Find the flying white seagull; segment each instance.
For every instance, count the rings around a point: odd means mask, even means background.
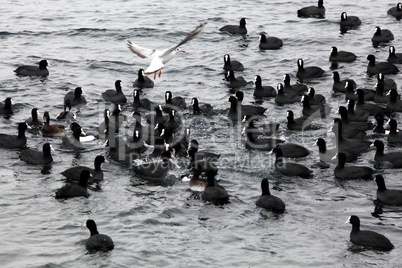
[[[145,74],[148,75],[154,73],[154,80],[158,71],[159,73],[159,78],[161,75],[161,70],[164,66],[164,64],[171,60],[177,52],[185,52],[178,47],[193,39],[199,35],[204,29],[207,22],[203,22],[192,31],[181,41],[177,44],[169,48],[161,50],[143,48],[135,44],[129,40],[127,41],[128,47],[131,51],[137,55],[142,58],[151,58],[151,62],[147,69],[145,70]]]

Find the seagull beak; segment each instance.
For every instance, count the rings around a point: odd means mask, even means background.
[[[186,52],[184,50],[180,50],[177,52]]]

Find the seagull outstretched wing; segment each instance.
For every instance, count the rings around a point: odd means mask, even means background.
[[[157,71],[160,77],[162,67],[170,60],[172,59],[178,50],[178,47],[193,39],[199,35],[204,29],[207,22],[204,22],[199,25],[192,31],[182,40],[177,44],[169,48],[163,50],[149,49],[141,47],[135,44],[129,40],[126,42],[128,47],[133,53],[142,58],[151,58],[151,62],[147,69],[145,70],[145,74],[150,74],[154,73],[154,79]]]
[[[207,22],[203,22],[192,31],[182,40],[179,43],[167,50],[165,52],[162,56],[163,56],[170,53],[177,48],[182,45],[198,36],[200,34],[201,34],[204,29]]]
[[[137,55],[142,58],[147,58],[151,56],[157,50],[153,49],[149,49],[141,47],[135,44],[129,40],[127,42],[128,47],[131,51]]]

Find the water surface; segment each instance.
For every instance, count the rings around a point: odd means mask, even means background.
[[[0,118],[1,133],[15,133],[17,123],[28,118],[33,107],[37,107],[41,113],[48,110],[53,118],[63,109],[63,95],[80,85],[85,91],[88,102],[76,118],[88,133],[96,133],[104,109],[113,107],[101,99],[101,92],[114,86],[115,79],[123,80],[123,90],[132,102],[132,83],[136,78],[138,69],[147,67],[148,62],[129,52],[125,43],[129,39],[144,47],[161,49],[176,43],[201,22],[207,21],[208,25],[202,35],[183,46],[185,50],[167,64],[153,89],[144,90],[142,96],[163,104],[165,91],[170,90],[174,96],[184,96],[189,104],[192,97],[213,104],[216,114],[200,123],[187,111],[181,114],[192,130],[191,137],[199,141],[201,148],[222,154],[219,169],[221,182],[230,194],[230,203],[222,206],[207,204],[183,182],[179,180],[182,168],[170,174],[166,184],[146,181],[116,163],[101,166],[105,171],[105,180],[96,188],[91,188],[89,199],[54,200],[54,192],[66,182],[60,172],[74,165],[92,165],[96,154],[107,154],[102,141],[89,142],[87,151],[76,153],[60,150],[61,139],[43,137],[37,133],[28,133],[28,147],[40,148],[45,141],[51,142],[56,150],[53,154],[54,162],[50,170],[27,165],[18,159],[18,151],[1,149],[0,243],[2,267],[201,267],[232,266],[247,267],[372,267],[397,267],[400,262],[401,210],[393,208],[375,209],[375,181],[337,181],[333,175],[333,167],[326,169],[311,166],[318,162],[318,149],[312,146],[317,137],[324,137],[332,148],[334,144],[334,135],[327,132],[337,106],[345,104],[344,97],[332,95],[331,65],[328,60],[331,45],[358,55],[356,62],[337,66],[342,78],[353,78],[360,87],[373,87],[376,79],[366,75],[367,55],[372,53],[382,62],[388,57],[388,46],[373,47],[370,40],[375,26],[392,30],[396,38],[392,43],[400,53],[401,24],[385,12],[397,3],[390,1],[328,1],[326,19],[301,19],[296,17],[296,10],[315,1],[214,1],[149,1],[145,4],[138,1],[7,1],[2,7],[3,26],[0,32],[1,98],[14,97],[14,116]],[[289,132],[285,126],[287,109],[292,109],[297,117],[301,115],[301,105],[296,104],[286,107],[278,107],[271,98],[259,103],[268,109],[266,121],[277,121],[282,124],[277,136],[287,141],[302,144],[312,151],[308,157],[295,160],[312,168],[315,176],[310,180],[282,177],[273,172],[273,157],[266,152],[245,150],[245,138],[240,135],[242,125],[230,126],[226,116],[229,106],[225,101],[231,93],[223,79],[223,55],[227,53],[243,63],[246,69],[240,74],[250,83],[244,88],[246,104],[256,102],[252,95],[254,75],[261,75],[264,85],[276,86],[287,72],[296,83],[297,58],[303,58],[306,66],[317,65],[326,71],[325,77],[307,83],[325,97],[334,110],[329,117],[315,122],[316,129],[302,133]],[[391,239],[396,248],[385,253],[353,247],[349,241],[351,226],[343,224],[351,214],[359,215],[363,228],[378,231]],[[90,233],[82,224],[89,218],[95,219],[100,232],[110,235],[115,243],[115,249],[108,253],[86,254],[84,245]],[[260,194],[260,181],[267,176],[271,183],[271,192],[284,200],[288,210],[282,215],[272,214],[256,207],[255,202]],[[33,77],[16,77],[12,71],[20,64],[33,64],[44,58],[51,63],[50,76],[44,79]],[[284,48],[274,51],[259,51],[258,38],[261,32],[284,39]],[[340,14],[344,11],[361,18],[363,25],[342,35],[339,29]],[[220,33],[219,28],[227,24],[237,24],[242,16],[248,19],[248,35],[239,36]],[[390,189],[400,187],[399,170],[381,170]],[[121,135],[128,138],[132,135],[134,120],[130,117],[124,124]],[[373,166],[373,151],[359,157],[357,164]],[[125,115],[132,113],[132,107],[128,104],[122,107]],[[385,140],[385,136],[376,136],[369,132],[368,138]],[[393,76],[400,90],[401,78]]]

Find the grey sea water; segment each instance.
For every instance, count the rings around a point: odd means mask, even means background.
[[[191,129],[191,137],[199,141],[201,149],[221,154],[221,160],[218,164],[220,181],[230,195],[230,203],[222,206],[207,204],[179,178],[184,171],[182,166],[169,174],[166,183],[145,180],[114,162],[102,165],[106,178],[98,185],[90,188],[90,197],[59,201],[54,198],[54,192],[66,183],[60,172],[74,165],[92,166],[96,154],[108,154],[101,139],[86,143],[88,149],[77,154],[60,149],[61,139],[44,137],[39,133],[27,132],[28,147],[39,149],[46,140],[55,148],[53,164],[49,171],[19,161],[17,150],[0,149],[0,249],[1,267],[318,267],[399,267],[401,251],[401,209],[389,207],[375,208],[376,183],[372,181],[338,181],[333,174],[334,165],[325,170],[313,165],[318,162],[318,148],[312,146],[318,137],[324,137],[332,148],[335,142],[333,133],[327,133],[338,106],[345,104],[344,96],[332,95],[332,68],[328,59],[331,47],[354,52],[358,57],[354,63],[340,64],[337,69],[342,78],[353,78],[360,87],[372,88],[377,80],[366,75],[367,55],[372,53],[382,62],[388,57],[388,46],[373,47],[370,39],[376,26],[393,31],[396,39],[390,43],[401,53],[401,22],[387,15],[387,10],[397,4],[392,1],[359,1],[327,0],[325,19],[299,19],[295,12],[303,6],[316,5],[316,1],[113,1],[39,1],[5,1],[0,10],[2,21],[0,32],[0,101],[11,96],[14,100],[14,115],[0,118],[0,133],[16,133],[17,123],[29,118],[31,109],[36,106],[42,114],[48,110],[53,120],[63,109],[63,96],[79,85],[85,90],[88,103],[77,115],[77,120],[89,134],[96,134],[105,108],[113,109],[112,105],[103,101],[101,94],[104,90],[113,88],[115,80],[121,79],[129,102],[123,106],[123,114],[128,116],[132,111],[132,82],[136,79],[138,69],[147,67],[149,62],[136,56],[127,49],[126,41],[130,40],[144,47],[163,49],[178,42],[201,22],[209,22],[203,34],[181,47],[187,52],[178,54],[163,68],[161,77],[155,79],[155,88],[144,89],[141,95],[163,105],[165,91],[170,90],[174,96],[184,96],[188,105],[193,97],[213,105],[216,115],[200,121],[191,115],[191,110],[182,111],[182,119]],[[306,146],[311,152],[309,156],[294,160],[311,168],[314,172],[313,178],[307,180],[280,176],[273,171],[273,157],[267,153],[245,149],[245,137],[240,135],[243,124],[230,126],[227,117],[229,105],[225,100],[232,94],[223,79],[223,55],[228,54],[245,65],[245,71],[239,74],[249,82],[243,89],[246,104],[257,103],[267,108],[265,120],[282,123],[276,137]],[[295,84],[298,58],[304,58],[305,66],[318,65],[326,71],[324,77],[306,83],[324,96],[333,108],[328,118],[316,121],[314,130],[301,133],[286,130],[286,110],[292,109],[297,117],[301,115],[301,105],[277,106],[273,99],[255,100],[252,95],[254,75],[261,75],[264,85],[276,86],[287,72]],[[354,247],[349,241],[350,224],[343,224],[353,214],[360,217],[363,229],[370,229],[386,235],[396,247],[391,252],[381,252]],[[90,232],[82,224],[89,218],[96,220],[99,231],[112,237],[116,248],[108,253],[87,254],[85,244]],[[262,178],[269,178],[272,193],[286,202],[286,213],[276,215],[256,207],[255,202],[261,193],[260,184]],[[35,64],[45,58],[51,63],[49,78],[16,77],[12,71],[21,64]],[[258,37],[261,32],[284,39],[280,50],[262,51],[258,48]],[[341,34],[339,27],[340,13],[359,16],[363,23],[359,28]],[[227,24],[237,24],[241,17],[247,18],[248,35],[243,36],[220,33],[219,28]],[[376,170],[383,174],[389,188],[401,188],[400,170]],[[374,167],[373,150],[361,155],[355,164]],[[134,118],[127,117],[120,135],[126,139],[132,136]],[[367,140],[387,139],[368,132]],[[401,75],[388,76],[396,81],[401,91]],[[386,144],[386,150],[400,150]]]

